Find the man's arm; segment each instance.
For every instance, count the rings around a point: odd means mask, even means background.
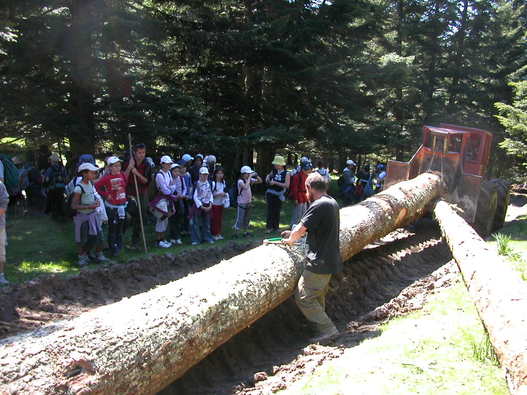
[[[282,241],[283,244],[292,245],[296,243],[298,241],[303,237],[304,237],[308,230],[301,222],[296,225],[295,225],[291,231],[286,231],[282,233],[283,240]]]
[[[148,178],[142,175],[137,169],[138,168],[133,167],[130,172],[137,178],[138,182],[142,183],[143,184],[147,184],[148,182]]]

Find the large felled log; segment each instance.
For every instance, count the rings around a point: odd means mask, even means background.
[[[293,249],[276,246],[261,246],[206,270],[111,305],[98,308],[70,321],[56,323],[33,332],[0,341],[0,382],[2,391],[30,393],[92,393],[123,394],[154,393],[172,382],[216,348],[278,305],[293,293],[301,271],[301,256]],[[416,179],[399,184],[358,205],[341,210],[341,256],[348,259],[370,242],[388,233],[421,213],[426,205],[438,195],[440,185],[439,176],[423,175]]]
[[[527,286],[506,262],[501,259],[461,217],[457,215],[447,202],[441,201],[436,204],[434,212],[446,240],[456,261],[479,314],[488,332],[489,337],[501,364],[505,370],[511,392],[516,393],[527,393]]]

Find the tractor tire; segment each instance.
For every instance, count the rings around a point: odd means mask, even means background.
[[[510,203],[510,184],[508,181],[501,179],[493,179],[489,182],[494,184],[498,194],[497,205],[492,231],[495,231],[503,227],[505,220],[508,207]]]
[[[498,189],[496,184],[486,180],[481,185],[474,226],[476,231],[483,237],[486,237],[490,235],[494,229],[495,218],[498,204]]]

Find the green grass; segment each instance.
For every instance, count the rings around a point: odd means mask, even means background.
[[[358,393],[371,394],[400,394],[409,393],[434,394],[508,394],[508,389],[491,347],[485,330],[463,284],[460,280],[456,285],[443,290],[431,297],[422,310],[403,317],[395,319],[382,326],[380,335],[364,341],[356,347],[346,349],[342,357],[325,364],[280,394],[289,395],[325,394],[329,395]]]
[[[30,280],[40,275],[55,273],[66,275],[78,273],[77,260],[77,249],[74,241],[73,226],[72,221],[59,222],[51,220],[48,216],[38,214],[23,216],[8,215],[7,222],[7,232],[8,236],[6,276],[11,283],[18,283]],[[215,243],[220,246],[233,241],[240,242],[248,240],[261,240],[266,237],[265,230],[266,207],[265,202],[261,197],[255,196],[251,217],[251,230],[253,234],[252,238],[233,239],[234,232],[232,228],[236,215],[236,208],[226,209],[224,213],[223,235],[226,239]],[[178,253],[184,250],[196,248],[207,248],[208,244],[196,246],[191,246],[189,237],[183,238],[184,245],[166,249],[155,247],[154,238],[154,225],[149,223],[146,227],[147,242],[150,254]],[[145,253],[124,249],[118,258],[113,258],[116,264],[127,262],[131,258],[145,257]],[[292,204],[288,201],[282,206],[281,227],[286,228],[291,218]],[[125,243],[129,241],[130,232],[126,232]],[[95,268],[98,264],[92,264],[87,267]]]
[[[527,216],[521,216],[521,217],[502,228],[499,233],[493,234],[494,241],[488,242],[493,245],[495,244],[498,254],[507,258],[523,280],[527,281],[527,240],[525,240],[527,233]]]

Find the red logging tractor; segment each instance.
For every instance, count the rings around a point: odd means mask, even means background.
[[[489,162],[493,134],[485,130],[443,123],[437,127],[429,126],[423,126],[423,140],[422,144],[409,162],[389,161],[387,168],[386,187],[401,181],[411,179],[424,172],[433,172],[440,173],[444,181],[447,194],[446,199],[455,204],[462,210],[462,214],[467,221],[472,224],[480,234],[487,235],[503,226],[509,201],[509,183],[504,180],[486,178],[487,169]]]

